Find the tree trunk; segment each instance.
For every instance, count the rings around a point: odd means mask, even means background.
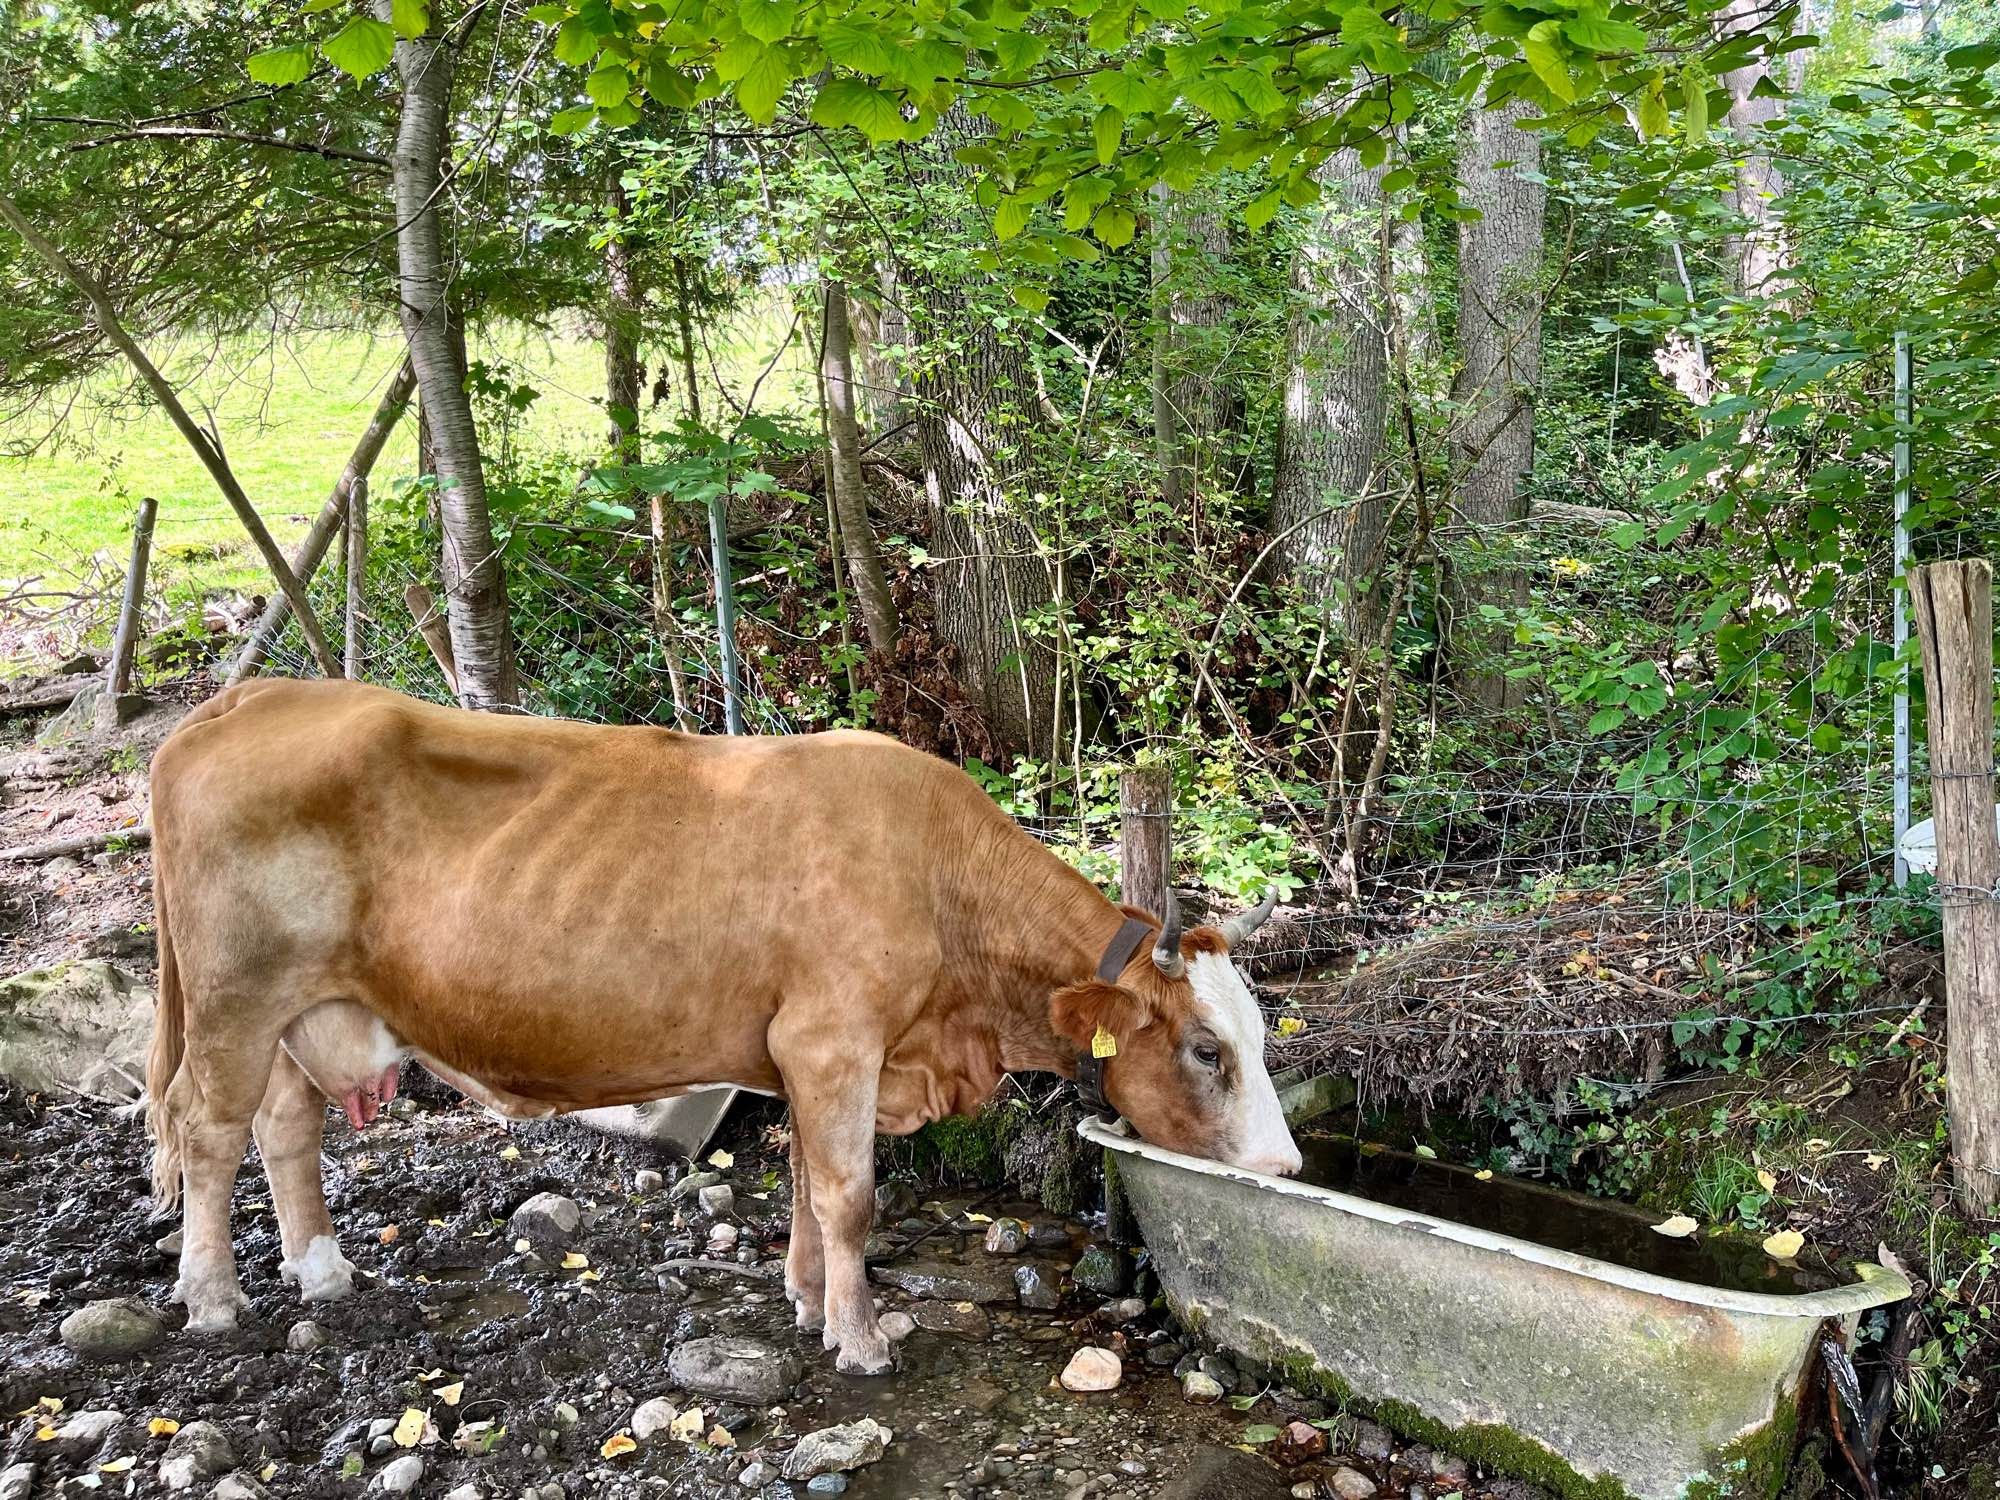
[[[878,435],[888,433],[909,419],[906,403],[908,381],[899,354],[910,342],[908,323],[900,300],[902,293],[895,267],[886,261],[878,265],[879,300],[851,299],[850,306],[855,359],[863,380],[861,405],[869,424]]]
[[[1270,522],[1279,573],[1321,601],[1328,625],[1350,641],[1369,641],[1376,627],[1374,576],[1379,566],[1385,514],[1377,477],[1386,407],[1382,168],[1364,169],[1352,148],[1335,153],[1322,170],[1320,208],[1294,258],[1291,276],[1294,299],[1288,323],[1286,389],[1275,468]]]
[[[1739,293],[1780,293],[1774,279],[1790,269],[1792,259],[1776,209],[1787,188],[1783,176],[1761,139],[1764,130],[1785,118],[1782,97],[1754,97],[1755,86],[1771,72],[1762,61],[1728,72],[1724,79],[1731,101],[1725,120],[1736,138],[1738,154],[1731,204],[1746,222],[1746,230],[1727,239],[1735,287]],[[1716,22],[1724,36],[1757,29],[1768,17],[1761,0],[1730,0]]]
[[[1468,115],[1459,151],[1459,189],[1463,202],[1481,214],[1460,226],[1460,301],[1457,332],[1459,369],[1453,390],[1455,413],[1450,450],[1458,526],[1471,535],[1457,555],[1454,594],[1456,673],[1461,688],[1472,701],[1496,711],[1516,707],[1523,701],[1522,684],[1499,671],[1496,659],[1509,635],[1478,618],[1482,605],[1512,610],[1526,603],[1526,575],[1509,557],[1515,540],[1506,528],[1526,514],[1522,488],[1534,458],[1534,404],[1540,369],[1545,187],[1533,177],[1540,172],[1541,138],[1518,127],[1541,111],[1519,98],[1488,110],[1483,93]]]
[[[838,519],[847,568],[871,649],[886,655],[895,651],[898,632],[897,613],[883,569],[870,519],[861,455],[847,294],[844,284],[830,279],[825,285],[822,372],[826,400],[832,500]]]
[[[402,323],[435,453],[446,609],[461,701],[471,709],[507,708],[519,702],[503,569],[491,526],[478,438],[450,312],[449,279],[437,202],[449,130],[453,53],[441,36],[436,11],[425,36],[395,42],[395,61],[404,89],[394,154],[394,186]],[[379,18],[390,20],[388,0],[374,0]]]
[[[1215,273],[1230,251],[1227,225],[1219,214],[1181,204],[1162,184],[1155,189],[1152,251],[1155,294],[1153,393],[1155,436],[1164,499],[1176,515],[1197,516],[1202,499],[1220,489],[1233,488],[1233,476],[1223,450],[1241,427],[1241,404],[1224,374],[1223,343],[1234,317],[1229,300],[1213,290]]]
[[[643,323],[642,296],[632,247],[626,236],[630,205],[621,177],[622,168],[613,165],[606,193],[607,236],[604,251],[606,298],[604,315],[606,407],[609,425],[607,442],[615,461],[628,464],[638,458],[638,416],[643,380],[640,346]]]

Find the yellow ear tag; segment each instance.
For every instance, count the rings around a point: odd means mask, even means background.
[[[1104,1059],[1115,1057],[1118,1052],[1118,1044],[1114,1035],[1101,1025],[1096,1030],[1091,1042],[1091,1056],[1096,1059]]]

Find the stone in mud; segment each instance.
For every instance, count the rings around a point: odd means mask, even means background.
[[[83,1457],[95,1452],[125,1419],[124,1414],[115,1410],[99,1409],[79,1412],[72,1416],[58,1428],[54,1442],[58,1450],[71,1457]]]
[[[804,1436],[783,1464],[783,1476],[792,1480],[812,1480],[819,1476],[843,1473],[875,1462],[882,1457],[893,1437],[892,1431],[869,1417],[857,1421],[817,1430]]]
[[[1122,1380],[1122,1363],[1118,1356],[1108,1349],[1086,1346],[1075,1353],[1058,1378],[1064,1389],[1077,1393],[1103,1392],[1115,1389]]]
[[[1007,1304],[1016,1301],[1016,1290],[1011,1273],[1004,1267],[984,1262],[962,1263],[938,1258],[914,1260],[905,1264],[871,1267],[870,1274],[877,1281],[919,1298],[956,1302],[973,1302],[985,1305]]]
[[[992,1320],[974,1302],[918,1302],[912,1312],[916,1326],[929,1331],[967,1339],[984,1340],[992,1335]]]
[[[1045,1222],[1035,1224],[1030,1231],[1030,1244],[1039,1249],[1058,1249],[1067,1248],[1071,1241],[1071,1232],[1067,1224]]]
[[[910,1218],[916,1212],[919,1205],[918,1195],[910,1183],[899,1179],[879,1184],[875,1190],[876,1220],[878,1224],[889,1223]]]
[[[1003,1255],[1020,1254],[1029,1245],[1031,1232],[1028,1225],[1019,1219],[1002,1217],[994,1220],[987,1228],[984,1239],[984,1247],[988,1254]]]
[[[1434,1479],[1444,1484],[1462,1487],[1469,1479],[1470,1470],[1466,1460],[1455,1454],[1434,1450],[1430,1456],[1430,1471]]]
[[[716,1183],[698,1190],[697,1197],[701,1212],[712,1218],[723,1218],[733,1213],[735,1205],[733,1188],[728,1183]]]
[[[740,1235],[737,1225],[727,1223],[718,1223],[711,1229],[707,1242],[707,1250],[711,1256],[724,1256],[735,1249]]]
[[[95,1300],[67,1316],[58,1329],[62,1342],[82,1358],[109,1362],[127,1359],[155,1346],[165,1337],[165,1325],[151,1308],[134,1298]]]
[[[1204,1355],[1199,1359],[1198,1370],[1216,1383],[1224,1393],[1234,1392],[1239,1383],[1239,1374],[1234,1365],[1224,1358],[1214,1355]]]
[[[519,1206],[509,1218],[508,1231],[513,1239],[527,1239],[538,1252],[559,1249],[571,1242],[580,1229],[582,1220],[580,1206],[572,1199],[555,1193],[543,1192],[535,1195]]]
[[[28,1092],[70,1091],[118,1103],[136,1097],[150,1037],[154,995],[128,972],[104,961],[65,962],[0,981],[0,1077],[12,1079]]]
[[[485,1500],[483,1490],[475,1483],[469,1481],[455,1487],[444,1495],[443,1500]]]
[[[743,1468],[736,1476],[736,1484],[747,1490],[760,1490],[778,1478],[777,1472],[771,1465],[761,1460],[754,1460]]]
[[[638,1406],[631,1415],[630,1425],[632,1437],[643,1442],[668,1429],[679,1414],[678,1408],[664,1397],[655,1397]]]
[[[1233,1448],[1205,1447],[1198,1449],[1159,1494],[1159,1500],[1278,1500],[1289,1493],[1284,1480],[1266,1462]]]
[[[704,1189],[722,1182],[721,1173],[713,1171],[701,1171],[690,1173],[676,1181],[669,1194],[670,1200],[678,1202],[693,1198]]]
[[[286,1344],[290,1352],[309,1353],[323,1346],[329,1340],[326,1332],[314,1320],[302,1319],[291,1326],[287,1333]]]
[[[1390,1458],[1395,1450],[1395,1440],[1386,1429],[1370,1421],[1353,1419],[1343,1423],[1337,1435],[1344,1450],[1364,1459],[1383,1460]]]
[[[35,1465],[27,1462],[18,1462],[0,1471],[0,1500],[28,1500],[36,1472]]]
[[[208,1500],[270,1500],[270,1493],[262,1483],[254,1477],[243,1474],[229,1474],[219,1480],[209,1492]]]
[[[1142,1299],[1134,1297],[1122,1299],[1105,1305],[1101,1312],[1106,1321],[1115,1326],[1135,1322],[1144,1316],[1147,1310],[1147,1303]]]
[[[1276,1455],[1281,1463],[1297,1465],[1322,1456],[1327,1452],[1326,1433],[1306,1421],[1292,1421],[1282,1431],[1278,1439]]]
[[[691,1393],[754,1405],[771,1405],[781,1400],[803,1376],[803,1366],[796,1357],[755,1339],[723,1336],[694,1339],[674,1349],[668,1359],[668,1375],[674,1384]]]
[[[639,1169],[633,1176],[633,1191],[640,1196],[649,1196],[662,1190],[665,1185],[665,1177],[655,1169]]]
[[[1041,1310],[1053,1310],[1060,1306],[1061,1294],[1056,1279],[1038,1264],[1024,1264],[1016,1267],[1014,1277],[1019,1303],[1025,1307]]]
[[[808,1493],[819,1495],[839,1495],[846,1491],[849,1483],[844,1474],[830,1473],[817,1476],[806,1485]]]
[[[173,1437],[159,1466],[159,1476],[163,1485],[170,1490],[189,1489],[204,1480],[219,1476],[235,1466],[236,1456],[227,1434],[216,1424],[206,1421],[196,1421],[183,1426]]]
[[[1102,1246],[1093,1245],[1087,1249],[1072,1268],[1072,1277],[1081,1287],[1105,1297],[1118,1297],[1126,1288],[1125,1266],[1121,1257]]]
[[[884,1314],[879,1320],[882,1333],[893,1343],[905,1340],[913,1333],[917,1325],[909,1313],[901,1310],[896,1310]]]
[[[1372,1479],[1354,1468],[1344,1466],[1337,1469],[1327,1482],[1333,1493],[1341,1500],[1368,1500],[1377,1494],[1378,1487]]]
[[[423,1477],[425,1465],[422,1458],[414,1454],[407,1454],[390,1461],[378,1474],[377,1483],[383,1492],[391,1494],[404,1494],[414,1490]]]
[[[1192,1370],[1183,1375],[1181,1381],[1182,1393],[1185,1400],[1199,1404],[1218,1402],[1224,1394],[1222,1386],[1210,1376],[1198,1370]]]

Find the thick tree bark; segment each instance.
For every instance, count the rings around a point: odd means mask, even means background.
[[[1500,673],[1491,658],[1504,648],[1505,635],[1478,622],[1481,605],[1513,609],[1526,603],[1526,575],[1509,560],[1507,527],[1526,513],[1522,489],[1534,459],[1534,406],[1540,371],[1545,188],[1539,181],[1541,138],[1518,127],[1541,111],[1519,98],[1489,110],[1481,93],[1466,122],[1459,155],[1459,190],[1464,203],[1480,213],[1460,227],[1460,301],[1457,332],[1459,369],[1455,384],[1451,456],[1459,527],[1470,532],[1469,544],[1459,550],[1454,598],[1457,680],[1469,699],[1494,710],[1519,706],[1523,686]]]
[[[1286,390],[1274,476],[1270,521],[1278,573],[1322,601],[1328,624],[1347,640],[1368,641],[1375,631],[1373,576],[1379,566],[1385,510],[1377,492],[1386,404],[1387,349],[1383,299],[1385,231],[1380,168],[1364,168],[1353,149],[1337,152],[1322,169],[1320,206],[1294,257],[1291,276],[1294,300],[1288,324]]]
[[[609,426],[607,443],[617,462],[631,462],[637,459],[638,413],[643,382],[640,347],[643,325],[642,295],[633,249],[627,235],[630,206],[621,178],[621,168],[613,164],[606,192],[607,236],[604,249],[605,293],[604,325],[606,406]]]
[[[1736,138],[1738,154],[1731,202],[1748,227],[1728,240],[1735,287],[1741,293],[1779,293],[1776,279],[1790,269],[1792,258],[1776,208],[1786,191],[1785,179],[1761,138],[1764,130],[1785,118],[1783,98],[1754,96],[1756,85],[1772,71],[1760,61],[1724,75],[1731,102],[1725,120]],[[1757,29],[1768,17],[1763,0],[1730,0],[1716,23],[1723,35]]]
[[[424,419],[434,445],[446,610],[462,703],[476,709],[506,708],[519,702],[504,575],[490,520],[479,442],[450,314],[449,279],[438,200],[449,132],[453,53],[442,37],[434,10],[431,29],[423,37],[397,40],[394,59],[402,82],[402,105],[393,158],[402,325],[422,399]],[[379,18],[390,20],[388,0],[374,0]]]
[[[899,623],[871,524],[862,464],[847,293],[844,284],[829,279],[824,288],[824,326],[821,369],[827,410],[831,495],[839,524],[845,561],[870,648],[885,655],[895,651]]]
[[[1189,515],[1206,495],[1231,487],[1232,476],[1223,451],[1241,427],[1242,404],[1225,376],[1220,346],[1234,315],[1228,298],[1213,291],[1214,271],[1229,255],[1228,226],[1218,212],[1197,209],[1177,201],[1162,184],[1155,189],[1152,253],[1155,290],[1153,389],[1155,439],[1164,498],[1175,514]]]
[[[894,265],[884,261],[878,265],[879,296],[876,300],[851,299],[850,306],[855,359],[863,381],[861,406],[876,434],[886,434],[909,419],[906,403],[908,380],[897,352],[909,346],[909,327],[901,302],[902,292]]]

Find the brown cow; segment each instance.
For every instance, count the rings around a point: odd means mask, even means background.
[[[841,732],[786,738],[714,738],[441,709],[357,683],[260,681],[228,689],[190,715],[156,755],[152,777],[161,999],[149,1074],[156,1197],[167,1208],[186,1185],[179,1297],[194,1331],[231,1327],[242,1304],[227,1224],[232,1182],[254,1129],[281,1226],[284,1274],[312,1301],[350,1289],[318,1175],[326,1097],[365,1123],[408,1055],[507,1114],[533,1115],[636,1102],[721,1083],[785,1096],[793,1111],[794,1222],[785,1280],[802,1328],[822,1328],[842,1370],[880,1372],[890,1364],[861,1261],[873,1205],[873,1138],[979,1108],[1009,1069],[1074,1074],[1100,1028],[1118,1048],[1103,1073],[1107,1096],[1150,1141],[1262,1171],[1289,1174],[1300,1164],[1262,1060],[1263,1021],[1227,950],[1267,911],[1173,940],[1148,916],[1143,928],[1003,814],[958,768],[870,733]],[[1115,980],[1095,977],[1113,942]]]

